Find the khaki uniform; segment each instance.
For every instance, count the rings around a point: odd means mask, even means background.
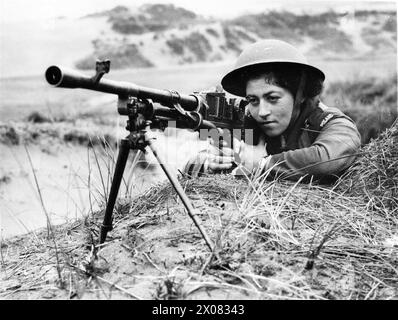
[[[267,170],[271,168],[272,174],[281,175],[289,179],[295,180],[304,175],[312,176],[317,179],[339,175],[352,164],[359,149],[361,144],[361,137],[354,122],[339,109],[328,107],[321,103],[319,105],[299,119],[292,130],[287,135],[283,135],[274,139],[269,139],[267,143],[267,151],[270,156],[267,159],[266,164],[263,170]]]
[[[283,135],[273,138],[266,138],[266,147],[268,155],[264,164],[263,170],[270,170],[270,176],[279,176],[287,179],[296,180],[303,176],[320,180],[327,181],[331,178],[336,177],[352,164],[361,144],[361,137],[354,122],[337,108],[328,107],[321,102],[314,108],[304,108],[294,123]],[[184,169],[185,173],[194,176],[203,174],[203,164],[205,157],[205,153],[201,152],[198,156],[188,162]],[[255,128],[254,141],[258,140],[259,129]]]

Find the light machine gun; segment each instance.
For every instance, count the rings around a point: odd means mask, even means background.
[[[236,99],[226,99],[224,93],[216,92],[207,92],[205,98],[200,94],[183,95],[171,90],[160,90],[136,85],[132,83],[115,81],[102,78],[104,74],[109,72],[110,66],[110,60],[96,62],[96,74],[92,77],[88,76],[77,71],[56,66],[50,66],[45,73],[45,77],[48,83],[55,87],[68,88],[80,88],[118,95],[117,109],[119,114],[128,117],[126,129],[129,131],[129,135],[121,141],[110,191],[100,232],[99,244],[105,241],[108,231],[112,230],[112,215],[130,150],[143,150],[149,146],[184,205],[189,215],[201,233],[209,248],[213,251],[213,244],[197,219],[194,209],[176,177],[172,175],[168,166],[148,135],[149,129],[165,129],[170,121],[174,121],[177,128],[185,128],[200,132],[200,139],[207,138],[208,134],[203,136],[203,132],[215,131],[216,128],[229,129],[224,131],[223,138],[232,146],[232,136],[236,136],[240,139],[244,138],[245,118],[245,103],[236,103]],[[208,129],[204,131],[200,129]]]

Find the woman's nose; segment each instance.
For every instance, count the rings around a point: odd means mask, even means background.
[[[262,100],[261,99],[259,107],[259,111],[258,116],[264,118],[268,116],[271,112],[269,104],[266,101]]]

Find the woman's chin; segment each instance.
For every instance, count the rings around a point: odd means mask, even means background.
[[[275,128],[263,127],[262,130],[266,136],[271,137],[275,137],[281,135],[283,132],[283,130],[278,129],[280,128]]]

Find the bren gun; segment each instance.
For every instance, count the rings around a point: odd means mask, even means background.
[[[112,230],[113,211],[130,150],[139,150],[143,151],[148,145],[183,203],[190,217],[202,235],[211,252],[214,247],[212,242],[195,215],[195,210],[184,191],[176,176],[172,175],[170,169],[148,135],[149,129],[165,129],[169,121],[175,121],[176,128],[186,128],[202,133],[203,129],[211,130],[218,128],[225,129],[222,138],[232,145],[232,136],[236,136],[242,140],[244,136],[245,120],[244,112],[245,102],[236,103],[236,99],[226,99],[224,93],[216,92],[207,92],[205,96],[198,94],[184,95],[172,90],[163,90],[140,86],[127,82],[115,81],[101,78],[110,71],[110,60],[96,62],[96,74],[92,77],[83,74],[78,71],[57,66],[50,66],[45,73],[45,77],[48,83],[55,87],[68,88],[80,88],[118,95],[117,109],[119,114],[128,117],[126,129],[130,134],[121,141],[110,191],[100,232],[99,244],[102,244],[106,239],[107,233]]]

